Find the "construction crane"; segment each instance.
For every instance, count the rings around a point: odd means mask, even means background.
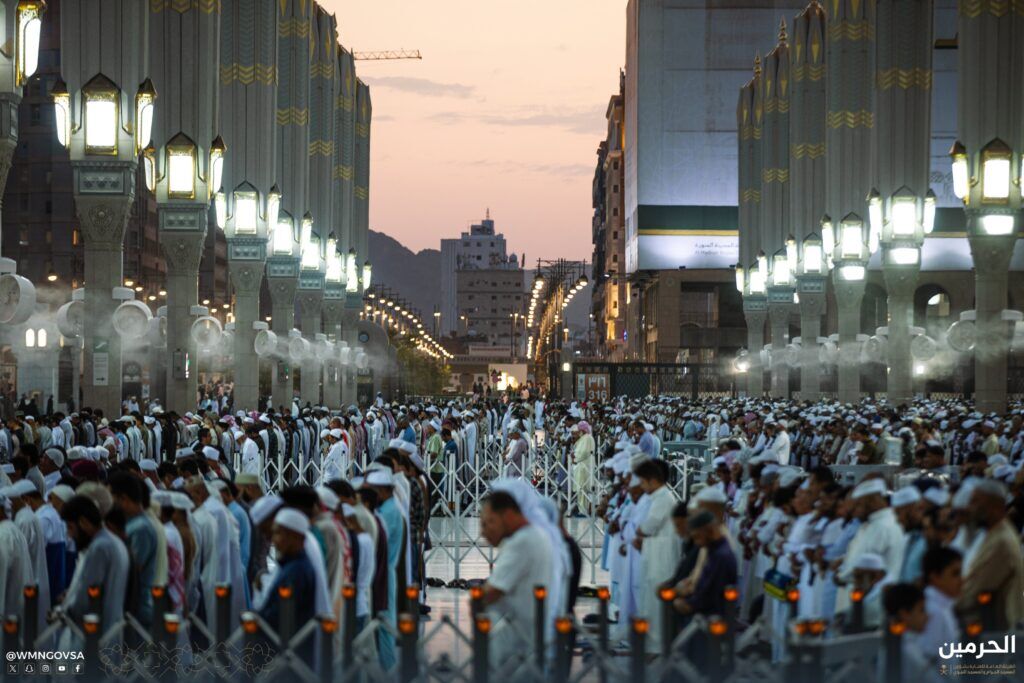
[[[359,52],[353,51],[353,58],[356,60],[368,61],[387,60],[421,60],[422,56],[419,50],[409,50],[402,49],[398,50],[365,51]]]

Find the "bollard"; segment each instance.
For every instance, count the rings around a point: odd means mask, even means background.
[[[990,592],[983,592],[978,594],[977,598],[977,602],[979,609],[980,622],[985,633],[995,632],[996,614],[995,606],[993,600],[993,594]]]
[[[18,644],[19,634],[19,621],[16,615],[11,614],[6,616],[3,622],[3,648],[5,653],[12,653],[21,649]],[[17,678],[17,676],[9,676],[5,674],[3,681],[12,680]]]
[[[632,622],[631,636],[630,637],[631,659],[630,674],[631,672],[632,683],[644,683],[646,676],[646,639],[649,629],[649,623],[646,619],[638,618],[634,618]]]
[[[95,585],[87,587],[88,605],[88,613],[94,614],[98,614],[102,613],[101,596],[102,598],[102,588],[98,585]]]
[[[175,658],[171,655],[176,649],[178,636],[180,628],[180,617],[176,614],[169,612],[163,612],[163,628],[158,638],[154,638],[154,645],[161,650],[159,661],[163,663],[162,668],[156,672],[159,680],[169,683],[176,680],[177,672],[174,666]],[[154,623],[158,623],[158,619],[154,618]]]
[[[901,683],[902,658],[902,637],[906,628],[905,624],[895,620],[891,620],[884,634],[884,683]]]
[[[563,681],[568,680],[571,667],[572,643],[572,632],[573,626],[570,617],[561,617],[555,620],[556,642],[556,646],[554,676],[553,680],[558,681]]]
[[[342,659],[343,667],[347,669],[354,662],[354,641],[357,635],[356,630],[357,626],[356,605],[356,588],[351,585],[345,585],[342,589],[344,612],[344,622],[342,636]]]
[[[155,668],[159,660],[161,645],[165,629],[164,615],[170,611],[170,607],[167,601],[167,594],[164,586],[152,586],[150,590],[153,604],[150,628],[150,636],[153,644],[148,648],[151,667]]]
[[[483,590],[481,586],[475,585],[470,588],[470,613],[471,619],[475,619],[480,616],[483,610]]]
[[[710,619],[708,626],[709,639],[708,666],[708,675],[710,680],[714,681],[720,679],[726,667],[723,666],[723,654],[726,649],[725,644],[725,638],[731,630],[724,619],[715,616]]]
[[[473,683],[489,683],[489,635],[491,628],[491,620],[485,616],[476,617],[474,622],[473,657]]]
[[[22,640],[24,649],[29,650],[35,650],[34,645],[37,638],[39,626],[38,621],[38,600],[39,598],[37,585],[27,585],[24,589],[24,626],[22,630]]]
[[[259,626],[256,613],[251,611],[243,611],[240,616],[243,633],[243,646],[242,660],[243,662],[257,652],[259,636]],[[252,666],[242,665],[241,680],[245,683],[250,683],[254,680],[256,673],[256,669]]]
[[[677,596],[676,591],[672,588],[663,588],[658,591],[658,595],[661,602],[660,608],[662,612],[662,631],[661,635],[662,647],[662,657],[668,659],[671,655],[673,648],[673,643],[675,638],[677,621],[675,614],[673,603]]]
[[[418,617],[419,613],[419,589],[415,586],[407,586],[405,590],[405,611],[412,615]]]
[[[293,590],[291,586],[279,586],[278,591],[280,599],[280,624],[279,635],[281,646],[284,650],[290,649],[290,642],[295,632],[295,608],[293,596]]]
[[[417,645],[418,630],[416,620],[411,614],[405,613],[398,616],[399,643],[401,650],[400,673],[400,682],[408,683],[418,677],[418,668]]]
[[[334,666],[334,656],[335,638],[338,628],[338,622],[333,617],[333,615],[321,615],[319,618],[321,629],[323,635],[320,646],[319,671],[319,679],[322,681],[328,681],[332,680],[332,673]]]
[[[535,664],[539,672],[543,672],[545,668],[545,629],[546,625],[545,606],[547,592],[545,586],[534,586],[535,607],[534,614],[535,618],[534,623],[534,632]]]
[[[725,603],[723,617],[727,630],[722,640],[724,652],[725,674],[728,675],[732,673],[735,667],[735,645],[739,605],[738,600],[740,591],[734,586],[727,586],[723,592]]]
[[[850,594],[851,606],[851,621],[846,632],[855,634],[864,632],[864,607],[863,602],[864,596],[864,592],[858,589],[853,589]]]
[[[83,616],[83,629],[85,641],[83,652],[87,677],[88,680],[98,680],[100,672],[99,643],[101,634],[100,631],[100,616],[94,613],[90,613]]]
[[[598,645],[598,649],[603,658],[607,658],[609,651],[609,608],[610,592],[607,587],[602,586],[597,589],[597,596],[599,600],[598,609],[598,631],[597,635]],[[599,683],[607,683],[607,668],[602,661],[602,666],[599,667]]]

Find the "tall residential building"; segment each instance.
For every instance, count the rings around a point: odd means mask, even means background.
[[[627,282],[625,275],[624,172],[623,154],[625,74],[621,71],[619,92],[611,97],[606,111],[607,127],[607,138],[600,143],[597,153],[598,159],[593,182],[593,203],[594,213],[592,227],[594,248],[592,280],[593,284],[591,314],[595,331],[595,344],[598,355],[613,361],[625,360],[629,336],[626,327],[626,304]]]
[[[521,357],[523,353],[524,327],[525,284],[526,272],[510,261],[506,267],[492,268],[463,268],[456,272],[458,313],[466,319],[462,322],[469,344],[469,355],[508,356]]]
[[[467,270],[521,270],[521,263],[515,254],[507,255],[505,235],[495,232],[495,226],[488,209],[485,219],[478,224],[471,225],[469,232],[462,232],[459,239],[441,239],[441,315],[440,328],[442,336],[453,334],[460,335],[468,332],[467,319],[459,317],[466,315],[460,311],[458,271]]]

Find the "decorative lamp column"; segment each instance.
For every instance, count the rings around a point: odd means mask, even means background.
[[[764,371],[761,352],[764,345],[764,329],[767,318],[766,273],[766,259],[762,252],[747,271],[746,288],[743,299],[743,309],[747,324],[747,345],[750,362],[747,370],[748,378],[748,394],[753,397],[761,397],[764,393]]]
[[[122,395],[122,358],[120,337],[112,327],[113,312],[121,302],[112,295],[123,283],[123,246],[125,231],[135,195],[139,153],[151,146],[156,91],[149,80],[147,35],[150,19],[147,5],[127,0],[113,0],[108,3],[63,3],[60,10],[62,80],[54,84],[52,91],[58,141],[69,150],[75,206],[84,240],[84,265],[85,287],[83,393],[84,405],[103,410],[108,417],[120,415]],[[117,28],[110,31],[86,31],[82,27],[103,25]],[[153,179],[152,157],[147,157],[147,179]]]
[[[780,249],[772,256],[767,297],[768,316],[771,333],[772,355],[771,368],[771,387],[770,394],[774,397],[789,398],[789,366],[786,357],[789,321],[793,306],[794,293],[792,272],[796,263],[796,242],[791,238],[786,241],[786,246]]]
[[[344,278],[345,274],[345,257],[340,253],[335,236],[328,239],[326,254],[326,273],[322,314],[325,333],[328,339],[335,343],[335,348],[341,350],[341,331],[346,295]],[[342,374],[345,370],[339,353],[324,366],[323,402],[330,408],[341,406],[342,393]]]
[[[823,239],[816,233],[811,233],[805,237],[800,247],[800,256],[798,272],[795,278],[799,302],[800,324],[802,343],[800,353],[801,379],[800,399],[814,401],[820,399],[820,356],[817,341],[821,334],[821,318],[825,311],[826,299],[826,283],[829,270],[828,263],[823,247]]]
[[[869,215],[872,233],[871,246],[880,241],[882,248],[882,264],[888,297],[888,357],[887,398],[892,405],[907,403],[913,398],[913,375],[910,349],[914,291],[920,267],[920,254],[925,232],[930,232],[934,221],[935,198],[929,189],[930,161],[930,125],[934,0],[877,0],[877,63],[875,125],[872,130],[875,188],[869,196]]]
[[[209,208],[214,194],[221,190],[225,147],[218,133],[220,3],[149,3],[150,21],[149,41],[152,78],[157,91],[162,93],[163,106],[155,108],[153,123],[153,150],[146,156],[155,157],[155,180],[161,245],[167,266],[167,344],[171,362],[168,368],[166,406],[180,411],[193,409],[197,401],[196,345],[190,333],[194,308],[198,303],[198,272],[206,234]]]
[[[858,214],[850,213],[841,221],[833,250],[833,278],[838,311],[838,342],[839,346],[838,369],[839,390],[837,398],[840,402],[851,403],[859,400],[860,354],[860,311],[865,288],[865,282],[868,258],[868,229]],[[826,215],[822,222],[823,234],[832,234],[834,229],[830,218]],[[823,242],[828,243],[828,237]]]
[[[826,43],[827,92],[826,131],[826,213],[838,221],[836,266],[833,272],[838,313],[839,341],[838,400],[845,403],[860,400],[860,373],[857,335],[860,331],[860,314],[865,285],[866,253],[865,199],[870,188],[871,168],[871,129],[874,123],[875,35],[875,0],[834,0],[827,13],[828,39]]]
[[[280,0],[277,4],[279,14],[276,149],[277,181],[282,191],[281,210],[267,259],[266,271],[272,300],[272,329],[280,340],[287,340],[295,322],[295,304],[300,268],[300,252],[299,237],[302,220],[308,210],[308,177],[311,50],[310,38],[314,3],[303,0]],[[292,373],[285,353],[272,370],[272,402],[274,406],[290,406],[294,394]]]
[[[278,16],[275,4],[252,0],[225,0],[222,5],[223,15],[221,28],[220,131],[231,153],[231,163],[224,168],[223,186],[215,197],[217,223],[226,236],[230,274],[234,292],[234,311],[235,330],[231,340],[232,350],[235,407],[249,411],[259,409],[259,360],[254,347],[257,326],[266,325],[259,321],[259,299],[267,252],[267,240],[277,222],[282,194],[274,183],[276,147],[273,143],[275,132]]]
[[[828,265],[818,227],[825,210],[825,137],[826,91],[825,52],[826,20],[824,9],[816,0],[812,0],[802,12],[794,18],[791,54],[792,77],[790,123],[789,178],[791,230],[799,246],[799,264],[795,276],[802,343],[800,349],[800,399],[813,401],[820,399],[821,365],[817,341],[821,333],[821,317],[825,313]]]
[[[954,191],[964,202],[968,237],[975,269],[976,331],[975,354],[975,407],[981,413],[1002,413],[1006,410],[1008,332],[1001,315],[1007,304],[1008,271],[1021,223],[1021,152],[1024,141],[1024,85],[1021,69],[1007,66],[1024,64],[1024,28],[1019,11],[1012,11],[992,3],[960,3],[958,19],[958,139],[951,151]]]

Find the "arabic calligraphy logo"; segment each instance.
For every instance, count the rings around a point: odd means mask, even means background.
[[[948,667],[946,664],[941,664],[939,668],[939,674],[942,676],[947,676],[949,672]]]
[[[1001,647],[994,639],[987,642],[945,643],[939,648],[939,656],[943,659],[962,658],[968,655],[974,655],[977,660],[988,654],[1015,654],[1016,635],[1004,635],[1004,642]]]

